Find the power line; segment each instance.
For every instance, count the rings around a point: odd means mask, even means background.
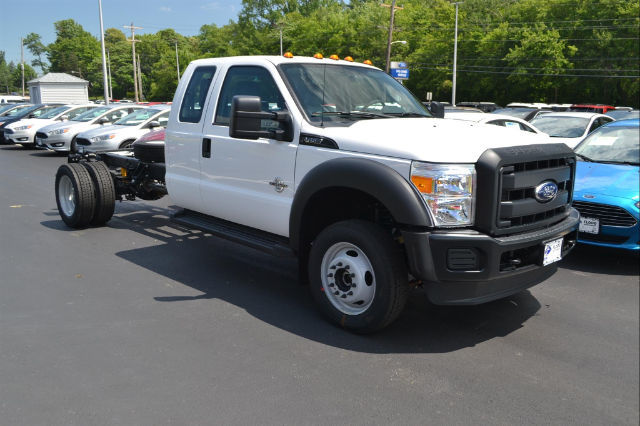
[[[487,69],[518,70],[526,70],[569,71],[582,71],[605,72],[640,72],[640,69],[609,69],[603,68],[599,69],[591,68],[549,68],[549,69],[529,67],[492,66],[476,65],[464,65],[464,67],[469,68]],[[409,65],[419,65],[442,66],[449,66],[452,64],[446,63],[417,63],[413,62]]]
[[[589,78],[587,77],[608,78],[633,78],[635,79],[640,78],[640,75],[634,76],[625,76],[603,75],[598,75],[588,74],[584,75],[580,74],[560,74],[538,73],[533,73],[519,74],[512,72],[488,71],[457,69],[458,72],[476,73],[485,74],[517,75],[526,76],[542,76],[565,77],[582,77]],[[448,67],[447,68],[425,67],[410,67],[410,69],[425,69],[441,71],[452,71],[452,69]]]

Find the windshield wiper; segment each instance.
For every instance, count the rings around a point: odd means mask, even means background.
[[[430,117],[430,116],[423,114],[412,112],[404,112],[400,113],[384,113],[387,115],[398,117],[415,117],[426,118]]]
[[[311,114],[314,117],[325,115],[330,115],[343,117],[348,118],[389,118],[389,116],[383,114],[370,112],[354,111],[350,112],[344,111],[329,111],[321,112],[323,111],[318,111]]]
[[[581,159],[587,162],[594,162],[594,160],[588,157],[581,154],[576,153],[575,155]]]

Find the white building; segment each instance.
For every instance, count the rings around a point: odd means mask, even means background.
[[[49,73],[41,77],[31,80],[27,83],[30,94],[31,102],[35,104],[42,103],[88,104],[88,81],[82,79],[65,73]]]

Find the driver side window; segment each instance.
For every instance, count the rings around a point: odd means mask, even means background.
[[[256,66],[234,66],[229,69],[225,77],[219,98],[214,123],[216,125],[228,126],[230,121],[231,109],[231,105],[233,97],[238,95],[257,96],[261,98],[262,111],[267,112],[283,111],[287,110],[284,100],[277,86],[270,73],[264,68]],[[271,120],[262,120],[262,130],[271,130],[279,127],[281,123]]]

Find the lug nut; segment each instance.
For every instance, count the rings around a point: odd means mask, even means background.
[[[337,265],[337,266],[342,267],[343,266],[342,262],[338,262]]]
[[[350,265],[346,265],[345,268],[345,269],[349,270],[350,269]]]
[[[331,269],[336,269],[336,266],[334,265],[329,268]]]

